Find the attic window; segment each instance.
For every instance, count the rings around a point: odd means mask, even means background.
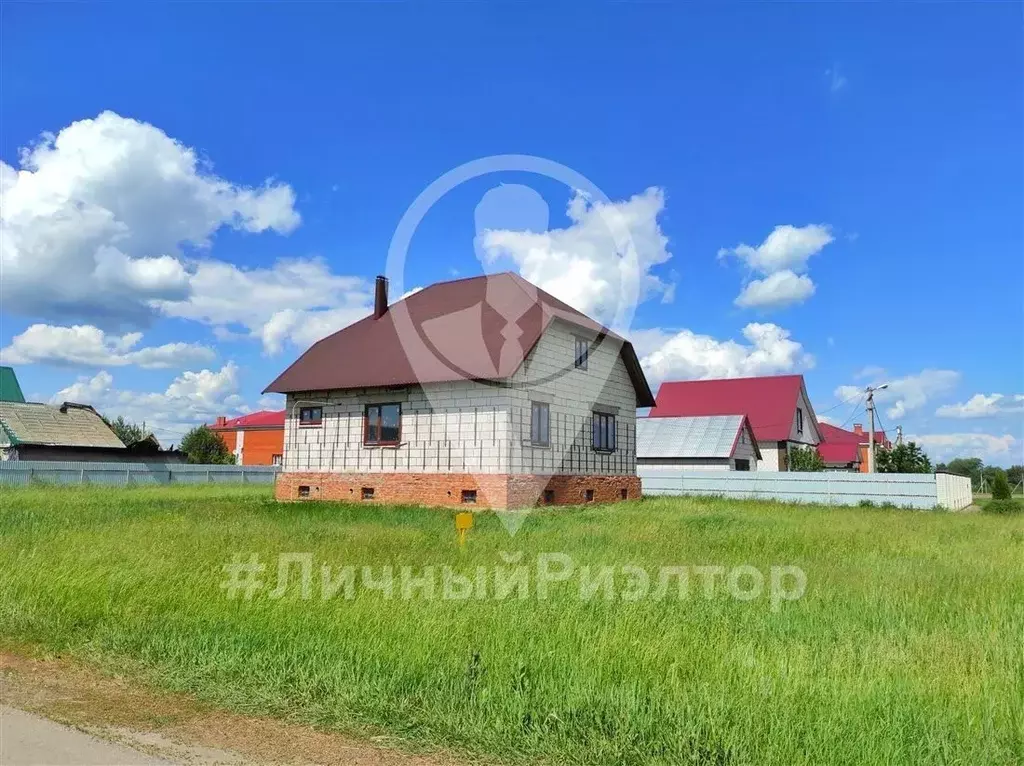
[[[589,357],[589,340],[576,336],[575,341],[574,366],[577,369],[587,370]]]
[[[802,408],[796,408],[796,419],[797,433],[802,434],[804,430],[804,416]]]
[[[323,411],[321,407],[304,407],[299,409],[299,424],[302,426],[318,426],[322,424]]]

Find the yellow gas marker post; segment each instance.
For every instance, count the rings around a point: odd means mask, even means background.
[[[466,532],[473,527],[473,514],[470,512],[459,512],[455,518],[455,526],[458,534],[459,544],[462,547],[465,543]]]

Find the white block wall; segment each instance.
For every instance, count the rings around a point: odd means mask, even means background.
[[[501,386],[469,380],[385,390],[377,388],[287,395],[283,470],[339,472],[510,473],[625,475],[635,474],[635,392],[615,342],[607,341],[592,349],[587,370],[574,369],[574,327],[557,321],[549,327],[516,375]],[[366,403],[400,402],[402,406],[401,445],[397,447],[372,447],[363,445],[363,418]],[[616,413],[617,451],[608,454],[592,451],[591,416],[593,407]],[[544,401],[550,406],[551,448],[534,448],[530,444],[531,401]],[[298,426],[298,410],[307,406],[323,406],[323,425],[308,427]]]

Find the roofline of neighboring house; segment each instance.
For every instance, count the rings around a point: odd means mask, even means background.
[[[256,425],[226,426],[208,425],[209,430],[214,431],[261,431],[284,430],[284,423],[277,425]]]
[[[747,414],[743,414],[740,426],[735,436],[730,453],[730,459],[734,456],[739,441],[740,435],[745,429],[749,436],[754,449],[757,461],[762,459],[762,455],[760,450]]]

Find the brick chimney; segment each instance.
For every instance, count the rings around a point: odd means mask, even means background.
[[[374,319],[379,319],[388,311],[388,281],[386,277],[380,275],[376,277],[375,290]]]
[[[224,426],[226,424],[227,420],[226,416],[218,416],[215,422],[215,426],[220,427]]]
[[[855,423],[853,426],[853,432],[859,435],[862,435],[866,433],[863,428],[863,425],[860,423]]]

